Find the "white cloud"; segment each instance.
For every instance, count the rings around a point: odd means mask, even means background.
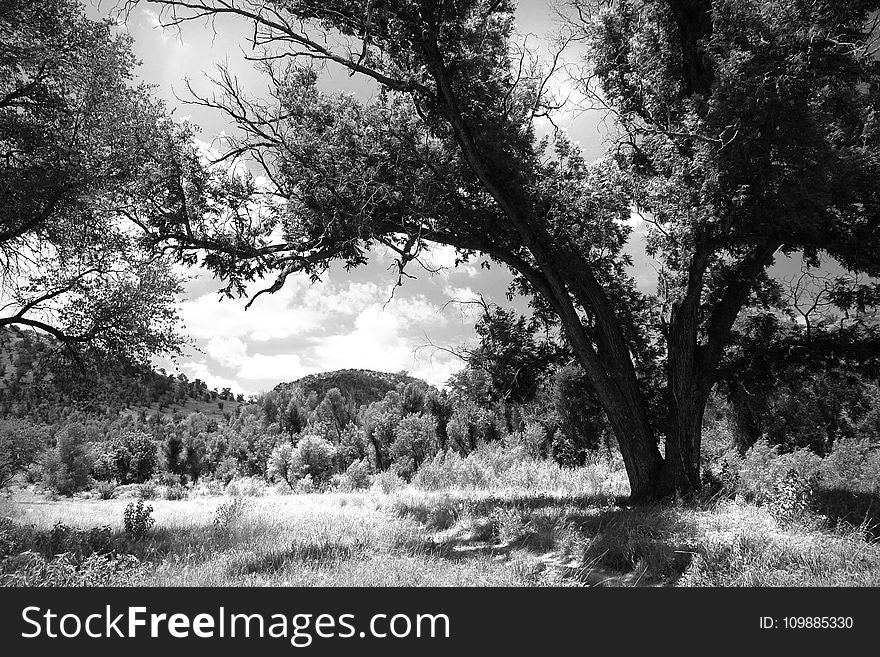
[[[205,348],[208,355],[215,360],[225,366],[230,367],[235,367],[240,366],[245,359],[247,354],[247,348],[244,342],[237,337],[231,336],[227,337],[223,336],[215,336],[210,339]]]
[[[422,255],[422,259],[430,268],[453,268],[455,265],[456,255],[456,251],[454,247],[446,245],[433,245],[428,253]]]
[[[347,288],[334,290],[332,286],[325,284],[314,285],[306,290],[303,296],[303,303],[310,308],[321,312],[355,314],[361,311],[370,304],[378,301],[383,293],[379,286],[372,282],[363,283],[349,282]]]
[[[272,355],[256,354],[245,359],[242,363],[237,375],[243,379],[289,381],[300,378],[314,371],[303,366],[300,356],[296,354],[276,354]]]
[[[406,335],[407,331],[430,322],[433,327],[448,321],[438,311],[437,307],[422,296],[392,300],[385,308],[380,304],[372,304],[362,310],[355,319],[353,331],[321,338],[307,356],[316,363],[315,370],[332,370],[346,368],[361,368],[385,371],[396,371],[405,370],[425,375],[432,383],[442,383],[448,376],[451,366],[440,358],[433,363],[413,353],[417,344],[426,340]]]
[[[322,313],[296,303],[298,292],[308,285],[308,281],[292,275],[283,289],[273,294],[267,294],[260,296],[246,312],[244,308],[246,302],[242,300],[221,299],[215,292],[210,292],[192,300],[183,301],[180,314],[188,333],[197,338],[209,339],[219,336],[262,341],[304,334],[320,329],[324,318]],[[260,288],[253,286],[253,292]]]
[[[460,287],[446,286],[444,289],[444,294],[448,296],[451,300],[462,302],[479,301],[481,297],[469,287]]]

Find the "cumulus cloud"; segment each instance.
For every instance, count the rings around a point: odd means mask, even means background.
[[[304,367],[299,354],[276,354],[272,355],[256,354],[244,359],[237,373],[238,377],[251,380],[264,380],[287,381],[294,380],[313,372],[315,370]]]
[[[228,337],[216,336],[210,339],[207,344],[205,349],[208,355],[216,361],[227,367],[238,367],[245,359],[247,355],[247,348],[244,342],[240,338],[232,336]]]
[[[296,303],[299,292],[309,283],[296,277],[290,277],[287,286],[275,294],[261,296],[246,312],[244,300],[221,299],[214,291],[181,303],[180,314],[188,333],[197,338],[209,339],[219,336],[231,336],[262,341],[310,332],[319,329],[324,318],[322,313]]]
[[[451,297],[468,300],[478,297],[470,287],[454,287],[447,278],[428,277],[396,290],[393,296],[387,280],[380,278],[378,269],[359,280],[335,280],[329,275],[314,284],[305,277],[290,276],[284,288],[277,293],[263,295],[245,312],[245,300],[221,300],[216,293],[216,282],[204,276],[189,283],[194,298],[181,303],[181,314],[188,331],[197,341],[207,358],[191,367],[198,367],[198,378],[227,386],[233,377],[250,389],[266,389],[281,381],[290,381],[311,373],[348,368],[365,368],[391,372],[405,370],[436,385],[443,385],[450,375],[462,366],[458,360],[444,353],[416,349],[430,341],[427,336],[452,344],[459,343],[473,320],[441,305]],[[454,251],[448,248],[440,259],[449,264],[454,260]],[[247,289],[250,295],[268,284],[263,280]]]

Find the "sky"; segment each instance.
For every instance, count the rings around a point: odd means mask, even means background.
[[[406,371],[439,387],[464,364],[446,351],[430,346],[457,347],[475,343],[473,307],[455,302],[484,297],[491,302],[525,308],[524,298],[508,302],[506,296],[511,274],[496,265],[487,270],[478,259],[455,266],[455,251],[450,247],[436,247],[426,260],[438,273],[412,269],[409,273],[418,277],[393,290],[396,279],[388,253],[375,252],[366,266],[348,271],[334,266],[320,282],[310,284],[307,278],[290,276],[281,292],[263,295],[246,311],[246,299],[226,299],[217,294],[221,284],[205,271],[192,269],[179,309],[183,324],[195,346],[174,362],[158,359],[155,365],[205,381],[210,387],[230,387],[234,393],[253,394],[312,373],[345,368],[365,368],[391,372]],[[199,139],[210,145],[230,127],[218,112],[185,104],[187,78],[198,92],[211,92],[210,76],[218,63],[225,62],[250,93],[265,93],[267,83],[243,56],[249,47],[247,25],[232,18],[185,24],[179,29],[162,29],[156,7],[142,3],[121,27],[132,35],[134,52],[141,62],[137,77],[155,87],[154,94],[165,101],[177,119],[188,119],[200,127]],[[603,113],[588,112],[577,117],[564,117],[560,123],[582,147],[589,159],[602,153]],[[554,17],[547,2],[521,1],[517,15],[518,28],[535,43],[554,29]],[[367,98],[373,91],[369,82],[335,69],[322,74],[321,84],[327,91],[339,89]],[[113,1],[83,0],[91,17],[106,16],[113,8]],[[651,285],[652,268],[641,266],[638,275]],[[251,286],[251,293],[267,285],[264,281]]]

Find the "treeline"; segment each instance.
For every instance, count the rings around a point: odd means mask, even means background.
[[[594,424],[580,422],[587,410],[577,402],[578,376],[572,368],[562,368],[540,385],[542,395],[527,404],[504,401],[485,370],[470,366],[451,379],[449,388],[441,391],[407,375],[348,370],[309,377],[274,389],[217,417],[201,412],[138,412],[103,416],[56,409],[48,399],[41,406],[52,409],[59,420],[47,423],[39,412],[0,421],[0,440],[32,483],[41,483],[61,494],[72,494],[104,481],[118,485],[154,482],[174,489],[210,479],[224,485],[239,477],[254,477],[296,488],[302,484],[324,486],[335,476],[362,481],[366,475],[389,471],[408,481],[424,462],[443,452],[467,455],[482,445],[507,439],[523,446],[531,457],[551,457],[568,466],[583,462],[590,450],[598,448],[602,434]]]

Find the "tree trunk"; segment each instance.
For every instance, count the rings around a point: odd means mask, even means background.
[[[667,497],[675,495],[687,495],[697,491],[701,488],[700,473],[700,457],[702,422],[707,398],[693,389],[684,399],[676,399],[671,402],[671,422],[666,438],[665,456],[658,488],[656,492],[658,497]]]
[[[635,502],[649,501],[655,497],[660,478],[663,461],[646,414],[642,409],[634,408],[626,401],[639,391],[633,391],[628,395],[623,395],[615,388],[621,386],[621,381],[617,381],[615,385],[610,384],[607,379],[596,381],[590,377],[598,398],[608,418],[614,432],[626,469],[631,491],[631,500]]]
[[[702,370],[697,339],[698,323],[697,302],[702,269],[701,264],[696,257],[691,272],[688,293],[681,302],[673,306],[667,340],[667,386],[669,417],[663,468],[657,492],[658,496],[665,497],[681,494],[687,495],[700,490],[700,455],[702,423],[709,392],[708,378]]]

